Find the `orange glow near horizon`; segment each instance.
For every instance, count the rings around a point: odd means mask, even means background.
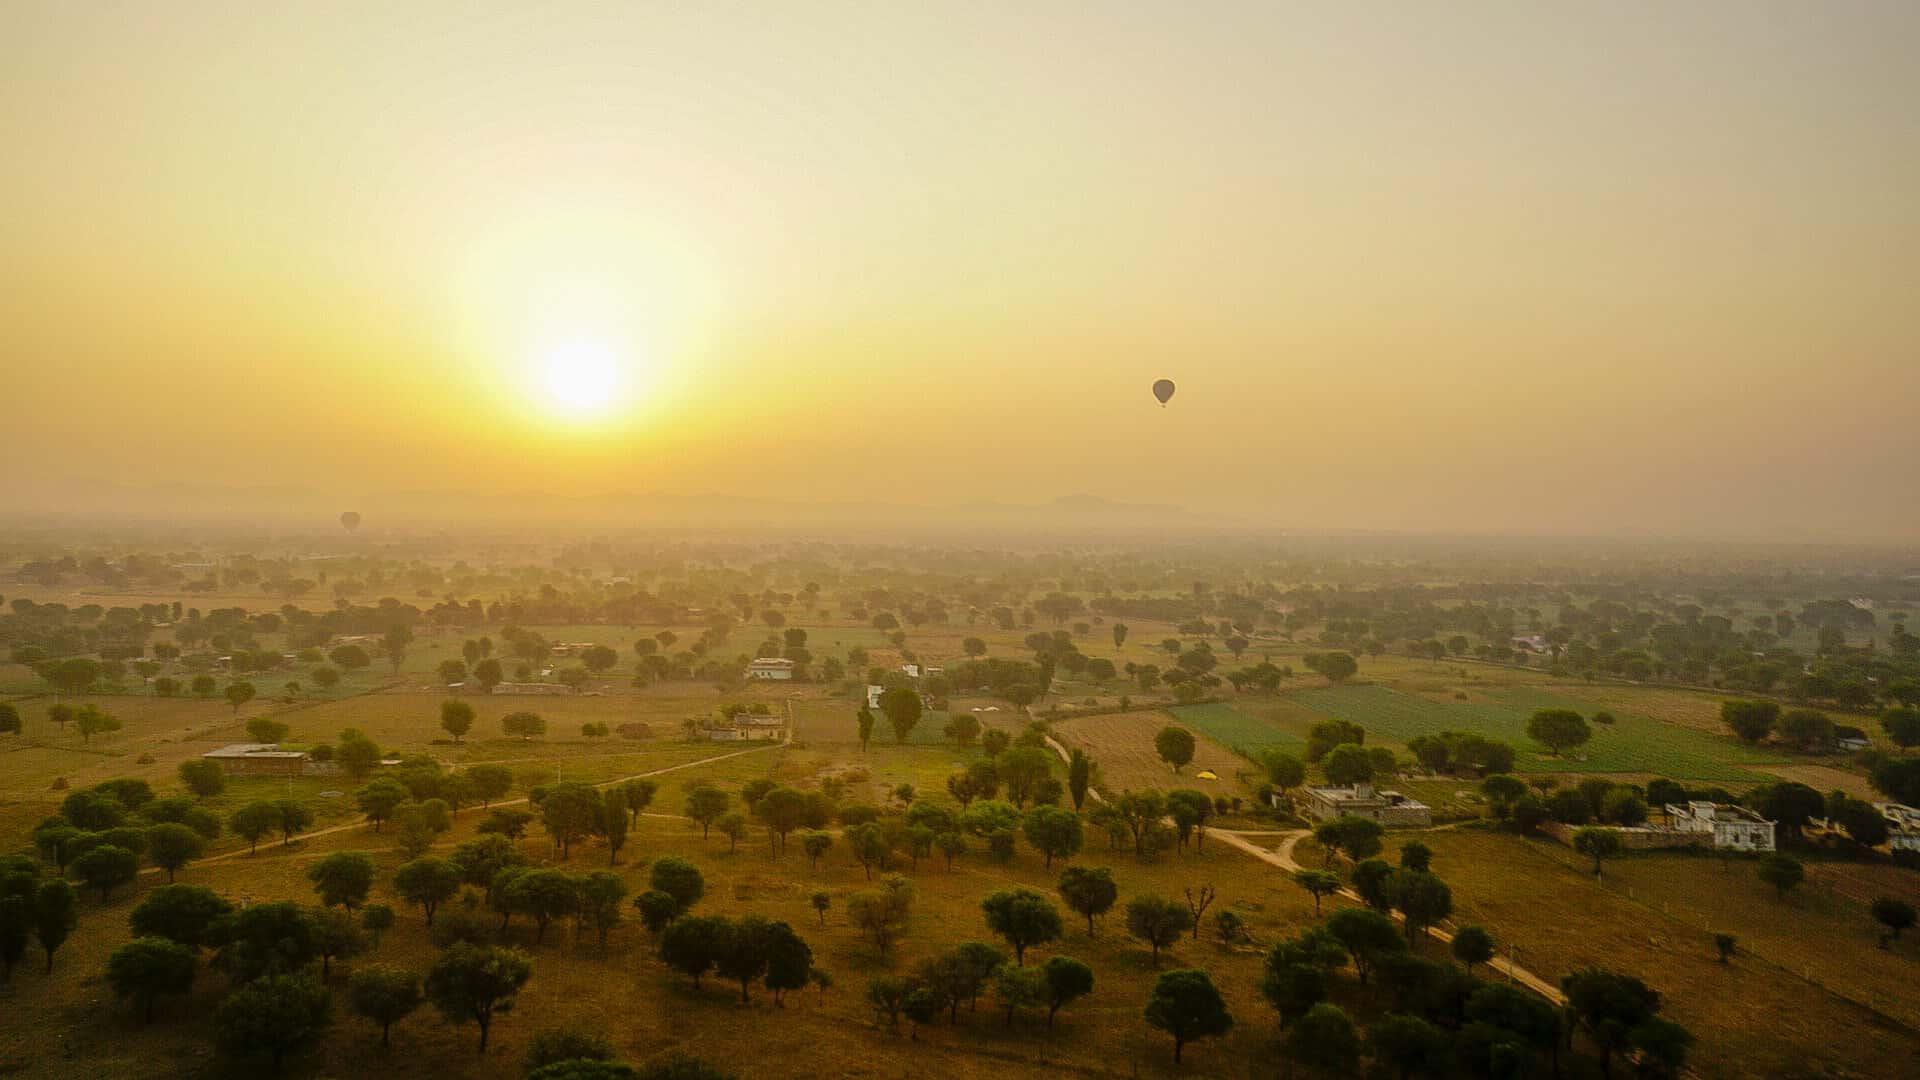
[[[1920,456],[1920,319],[1910,298],[1920,273],[1918,6],[1726,3],[1566,9],[1492,3],[1354,10],[1239,3],[1141,10],[1067,4],[1020,11],[953,5],[701,8],[497,7],[431,2],[345,11],[202,2],[143,9],[15,4],[0,10],[0,331],[15,446],[54,448],[0,478],[0,497],[58,507],[62,478],[156,479],[340,489],[661,490],[821,499],[1040,500],[1075,491],[1318,527],[1920,537],[1920,506],[1900,497]],[[1147,391],[1163,375],[1181,387],[1164,411]]]

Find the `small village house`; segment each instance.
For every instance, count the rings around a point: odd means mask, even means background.
[[[204,753],[201,758],[219,763],[226,775],[234,777],[286,777],[304,775],[311,759],[306,751],[281,750],[277,744],[263,743],[235,743]]]

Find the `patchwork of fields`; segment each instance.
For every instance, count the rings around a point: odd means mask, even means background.
[[[1491,692],[1489,701],[1470,703],[1434,702],[1376,685],[1355,685],[1295,691],[1288,697],[1321,713],[1362,725],[1372,737],[1402,743],[1421,735],[1448,730],[1473,731],[1508,742],[1516,749],[1516,771],[1530,772],[1655,773],[1678,779],[1740,783],[1767,779],[1755,767],[1788,762],[1782,755],[1628,712],[1617,712],[1614,725],[1594,725],[1593,740],[1567,758],[1546,755],[1526,734],[1527,720],[1540,708],[1571,708],[1589,715],[1593,710],[1584,703],[1527,688],[1514,687]]]
[[[1264,720],[1251,716],[1227,703],[1208,704],[1172,707],[1168,711],[1182,724],[1231,750],[1250,756],[1263,749],[1274,748],[1296,754],[1304,752],[1304,742],[1300,737]]]

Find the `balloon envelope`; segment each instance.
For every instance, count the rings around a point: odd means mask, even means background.
[[[358,512],[348,511],[341,514],[339,520],[342,525],[350,532],[356,531],[361,522],[361,516]]]
[[[1168,402],[1175,392],[1175,384],[1169,379],[1159,379],[1152,386],[1152,393],[1163,406]]]

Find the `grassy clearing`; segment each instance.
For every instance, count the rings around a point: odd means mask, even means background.
[[[1595,725],[1593,739],[1572,757],[1554,758],[1541,751],[1526,734],[1526,723],[1536,709],[1555,707],[1576,707],[1581,704],[1521,687],[1501,690],[1485,703],[1436,702],[1377,685],[1357,685],[1295,691],[1289,696],[1315,710],[1363,725],[1371,736],[1403,744],[1416,736],[1450,730],[1475,731],[1510,743],[1516,750],[1516,770],[1527,772],[1586,773],[1656,773],[1676,778],[1723,782],[1756,782],[1765,778],[1749,766],[1783,762],[1781,756],[1633,714],[1618,714],[1614,725]]]

